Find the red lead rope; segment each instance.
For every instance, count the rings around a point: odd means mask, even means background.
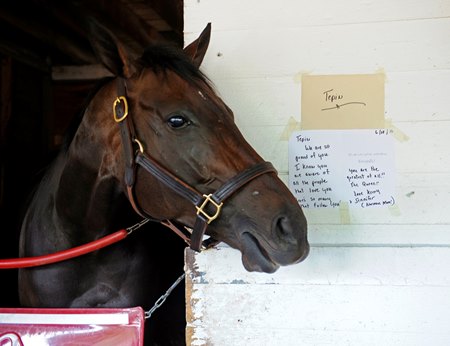
[[[80,256],[107,246],[117,242],[125,238],[130,233],[123,229],[99,239],[86,244],[69,249],[46,255],[31,257],[4,259],[0,260],[0,269],[14,269],[30,267],[40,266],[57,262]]]

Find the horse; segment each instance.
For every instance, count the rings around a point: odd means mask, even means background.
[[[22,257],[37,256],[75,247],[99,239],[114,230],[134,224],[143,218],[150,220],[144,227],[122,241],[80,257],[45,266],[19,269],[19,294],[21,307],[112,307],[151,306],[183,269],[183,254],[187,244],[165,230],[167,225],[191,231],[190,247],[200,252],[206,241],[223,242],[241,253],[243,266],[249,271],[272,273],[280,267],[300,262],[308,256],[307,223],[301,208],[272,165],[264,160],[245,139],[235,123],[233,112],[217,94],[211,81],[199,70],[210,41],[211,25],[207,25],[198,38],[184,48],[154,44],[148,46],[137,59],[127,51],[126,45],[108,30],[97,23],[92,25],[91,43],[100,61],[114,75],[99,86],[90,99],[73,134],[68,138],[37,188],[26,212],[21,229],[19,249]],[[170,298],[152,318],[145,335],[146,344],[184,345],[184,295],[181,290],[178,298]]]

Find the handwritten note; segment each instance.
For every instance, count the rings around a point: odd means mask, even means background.
[[[362,74],[360,75],[306,75],[302,76],[302,118],[301,122],[302,128],[306,130],[313,129],[357,129],[380,128],[384,126],[384,74]]]
[[[373,129],[371,130],[310,130],[294,132],[289,140],[289,187],[301,206],[305,208],[338,208],[341,201],[347,202],[350,206],[364,208],[395,205],[394,188],[394,146],[393,139],[388,129]]]

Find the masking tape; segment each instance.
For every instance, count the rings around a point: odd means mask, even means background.
[[[310,71],[300,71],[293,76],[293,80],[295,82],[293,83],[300,84],[302,83],[302,79],[304,75],[307,75],[312,74],[312,70],[308,70]]]
[[[303,74],[304,73],[300,72],[296,74],[295,74],[293,78],[294,83],[299,84],[301,84]]]
[[[400,216],[401,214],[401,212],[399,206],[397,204],[393,204],[395,205],[392,205],[388,207],[389,211],[392,216]]]
[[[394,137],[396,139],[401,142],[404,142],[409,140],[409,136],[408,136],[399,129],[393,124],[391,119],[386,119],[385,122],[385,128],[389,129]]]
[[[383,76],[385,84],[387,81],[387,77],[386,72],[384,68],[380,67],[380,68],[374,71],[374,74],[379,74]]]
[[[349,204],[348,202],[340,201],[339,208],[340,217],[341,221],[341,224],[350,224],[350,217]]]
[[[290,117],[287,124],[284,129],[280,136],[280,140],[288,141],[292,133],[296,131],[300,131],[301,129],[301,123],[296,121],[293,117]]]

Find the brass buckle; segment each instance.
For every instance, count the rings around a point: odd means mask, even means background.
[[[117,97],[113,104],[113,108],[114,120],[118,123],[122,121],[127,117],[128,113],[128,104],[126,98],[123,96],[119,96],[121,97]],[[124,113],[123,115],[119,117],[118,116],[117,117],[116,106],[123,101],[124,105]]]
[[[211,198],[213,194],[205,195],[204,193],[203,197],[205,197],[205,199],[200,206],[196,206],[197,211],[197,215],[201,214],[207,218],[207,224],[209,224],[219,216],[223,202],[219,204],[218,204]],[[216,212],[212,215],[210,215],[204,210],[208,203],[210,203],[216,208]]]
[[[144,153],[144,148],[142,144],[138,139],[134,138],[133,141],[134,142],[138,145],[139,151],[140,153]]]

